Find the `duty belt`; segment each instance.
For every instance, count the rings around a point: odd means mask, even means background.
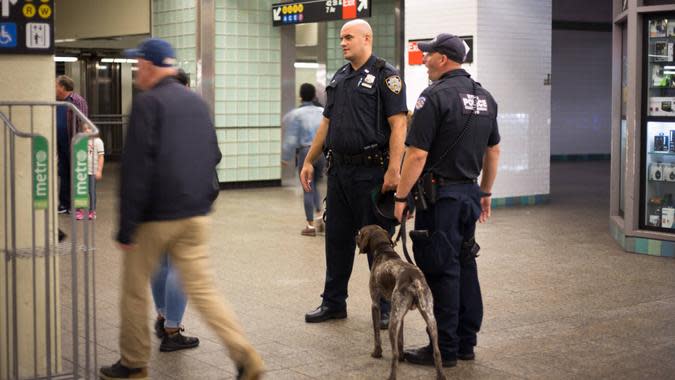
[[[369,152],[365,152],[353,155],[340,154],[334,151],[330,151],[331,158],[337,163],[342,165],[363,166],[384,166],[385,161],[389,158],[388,152],[377,151]]]

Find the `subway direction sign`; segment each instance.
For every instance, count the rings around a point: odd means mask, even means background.
[[[54,54],[54,0],[0,0],[0,54]]]
[[[306,0],[274,4],[272,8],[273,26],[279,26],[293,24],[309,23],[325,21],[344,20],[367,17],[371,17],[371,0]]]

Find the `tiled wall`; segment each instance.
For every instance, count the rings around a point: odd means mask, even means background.
[[[445,0],[407,0],[406,5],[406,39],[429,38],[441,32],[474,36],[474,63],[465,68],[492,93],[499,105],[499,120],[502,152],[497,179],[493,192],[495,198],[506,198],[549,194],[550,172],[550,86],[544,86],[544,80],[551,71],[551,0],[456,0],[450,8]],[[418,71],[424,72],[423,67],[406,66],[406,81],[420,80]],[[408,96],[416,98],[418,94],[410,91]]]
[[[215,121],[220,147],[224,157],[218,168],[220,182],[236,182],[280,179],[280,46],[280,34],[278,29],[271,26],[271,0],[244,1],[232,0],[216,0],[216,18]]]
[[[196,13],[195,0],[154,0],[152,3],[152,35],[167,40],[172,44],[176,51],[178,66],[182,68],[189,74],[193,85],[196,77]]]
[[[394,0],[372,0],[372,17],[365,19],[371,26],[373,30],[373,53],[396,66],[399,60],[395,55],[395,25],[394,4]],[[339,36],[341,27],[344,25],[344,21],[327,22],[327,67],[326,71],[328,80],[332,77],[337,69],[344,65],[346,61],[344,60],[340,46]]]
[[[477,69],[478,79],[493,95],[499,103],[499,122],[502,153],[495,193],[496,197],[546,194],[550,193],[550,127],[551,87],[544,85],[544,80],[551,71],[551,0],[515,0],[506,2],[498,0],[479,0],[478,4],[477,23]]]
[[[611,128],[611,69],[612,32],[560,30],[554,30],[552,42],[552,80],[551,125],[551,155],[606,154],[610,154]]]

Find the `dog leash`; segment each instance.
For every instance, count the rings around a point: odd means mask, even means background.
[[[406,259],[410,264],[416,265],[409,254],[407,247],[406,230],[406,224],[409,212],[409,207],[406,205],[403,212],[400,226],[399,231],[395,240],[395,243],[398,243],[399,240],[401,240],[403,248],[403,252]]]

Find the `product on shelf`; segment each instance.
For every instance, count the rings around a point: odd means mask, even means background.
[[[654,136],[654,151],[659,152],[665,152],[669,151],[669,137],[665,135],[663,134],[665,133],[659,133],[658,135]]]
[[[649,166],[649,180],[654,181],[664,181],[663,168],[663,164],[659,162],[654,162],[656,163],[651,163]]]
[[[667,19],[660,19],[658,20],[650,20],[649,25],[649,33],[650,37],[664,37],[666,36],[668,21]]]
[[[675,98],[671,97],[651,97],[649,100],[649,116],[675,116]]]

